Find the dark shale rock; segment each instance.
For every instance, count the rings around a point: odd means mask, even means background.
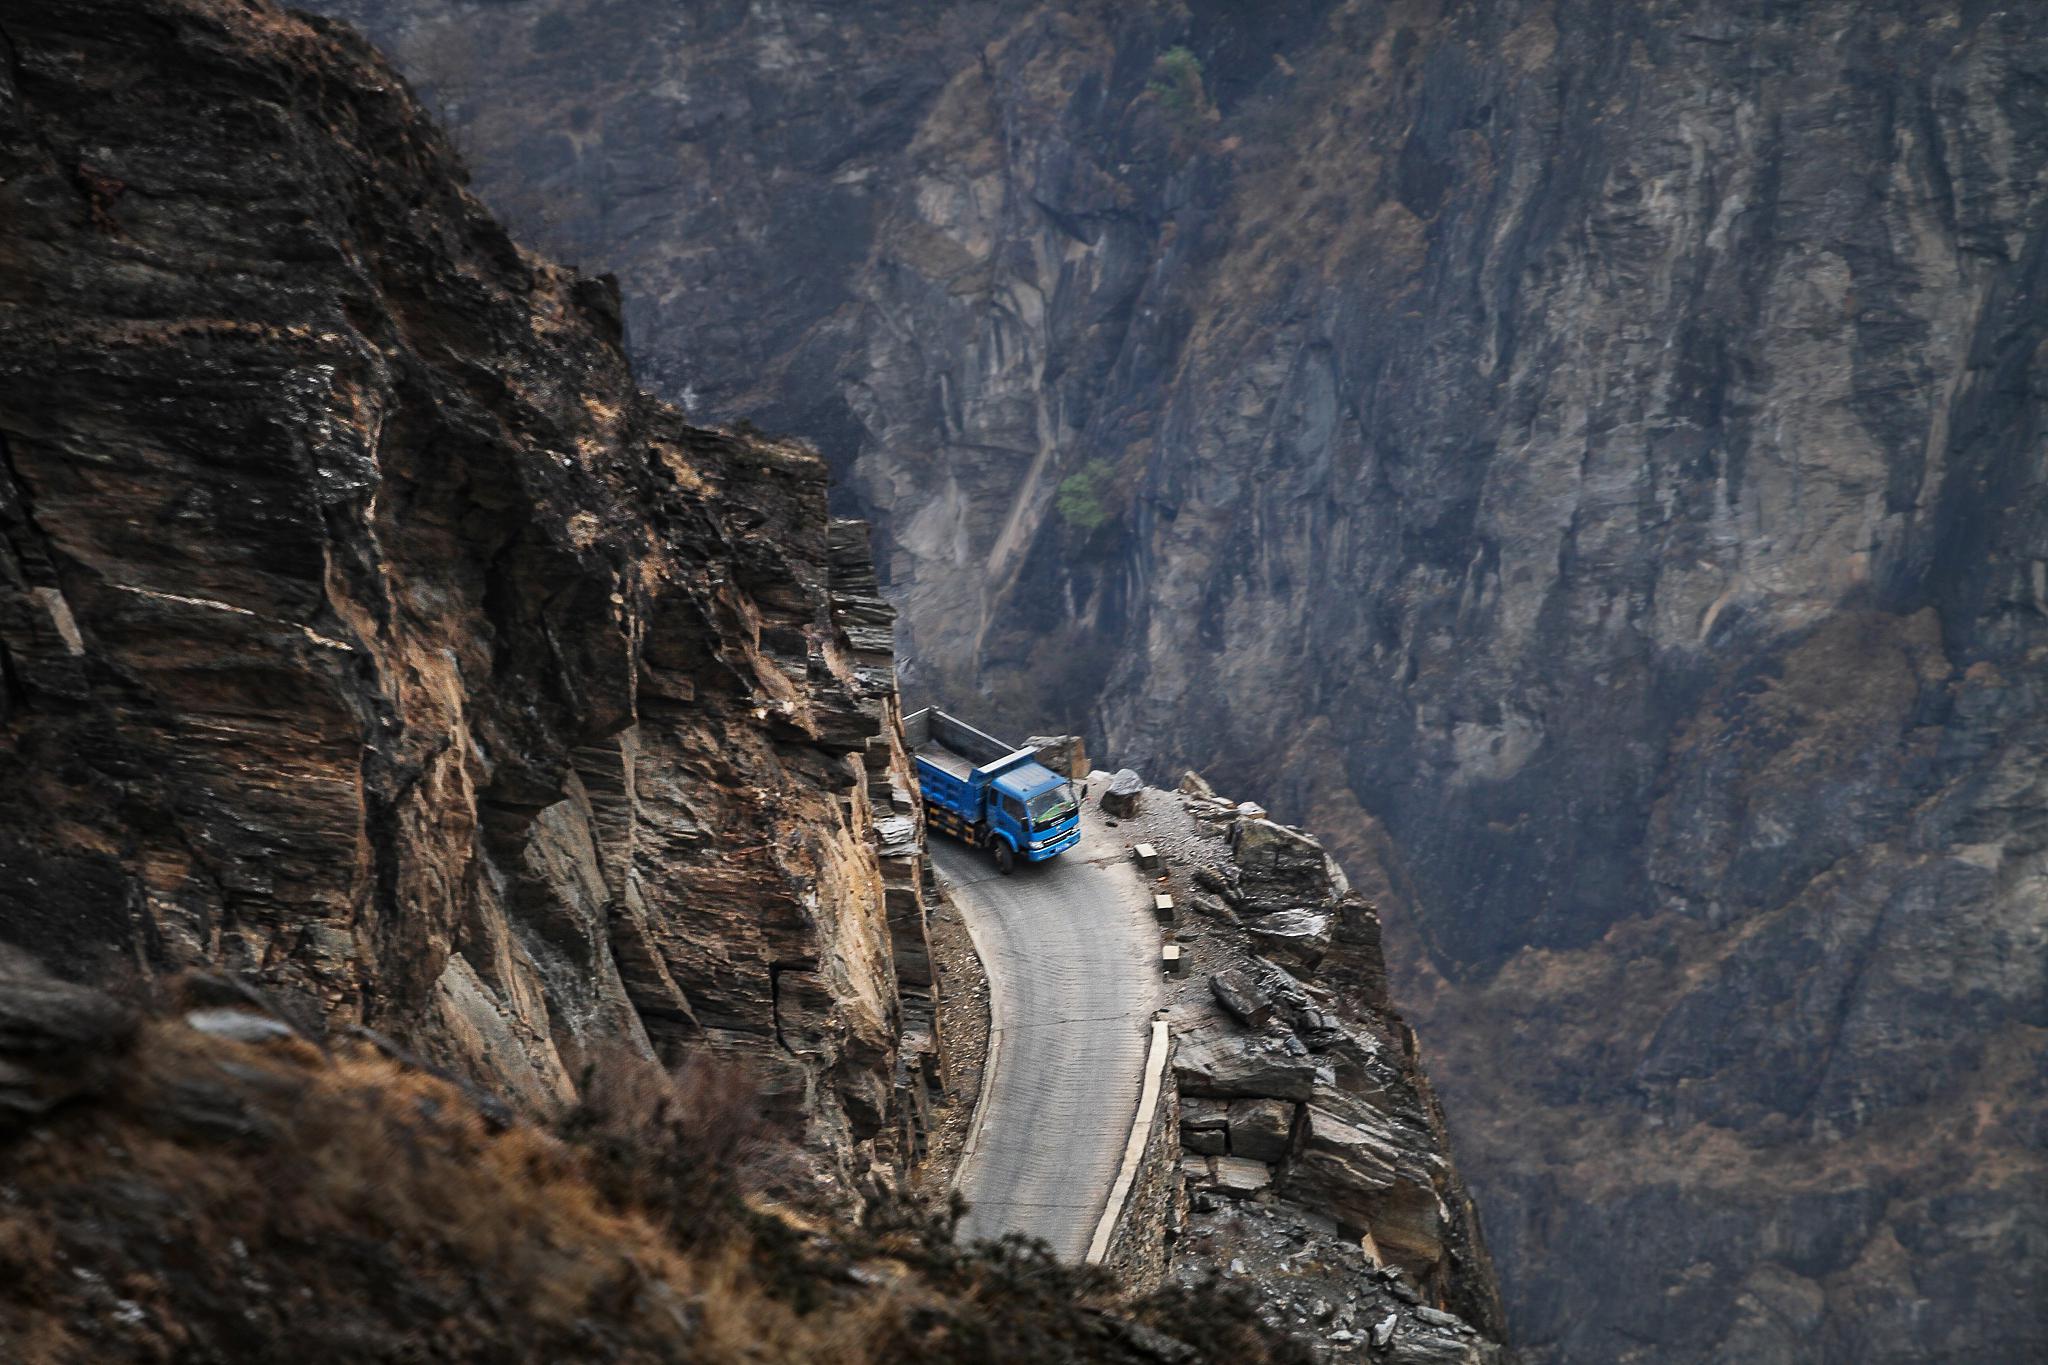
[[[1329,898],[1335,886],[1330,859],[1316,839],[1265,819],[1245,818],[1232,827],[1233,857],[1239,872],[1239,885],[1247,911],[1271,913],[1294,907],[1317,904]]]
[[[1199,866],[1194,870],[1193,879],[1195,885],[1219,897],[1232,908],[1241,908],[1243,902],[1234,867],[1222,872],[1207,866]]]
[[[1247,921],[1245,927],[1255,946],[1262,951],[1295,964],[1304,975],[1313,975],[1330,946],[1332,918],[1329,914],[1302,908],[1296,908],[1272,913]]]
[[[1250,1099],[1233,1102],[1229,1114],[1229,1150],[1232,1155],[1272,1164],[1280,1161],[1288,1152],[1297,1108],[1294,1104],[1275,1099]]]
[[[1363,1232],[1373,1226],[1382,1196],[1395,1185],[1401,1153],[1400,1135],[1389,1126],[1368,1116],[1342,1116],[1310,1103],[1303,1115],[1299,1150],[1289,1165],[1287,1176],[1289,1192],[1311,1206],[1325,1210],[1346,1226]]]
[[[118,1068],[136,1026],[132,1013],[102,992],[54,978],[29,954],[0,942],[0,1134],[39,1118],[67,1100],[98,1092]]]
[[[1241,1023],[1253,1029],[1262,1028],[1273,1016],[1273,1004],[1270,998],[1242,972],[1232,969],[1210,975],[1211,992],[1220,1004]]]
[[[1229,1103],[1226,1101],[1189,1095],[1182,1099],[1181,1106],[1181,1121],[1183,1132],[1204,1131],[1224,1132],[1228,1126]]]
[[[1262,1034],[1205,1030],[1180,1036],[1174,1062],[1176,1079],[1182,1094],[1220,1098],[1267,1097],[1306,1101],[1314,1094],[1316,1063],[1304,1056],[1290,1053],[1281,1040]]]

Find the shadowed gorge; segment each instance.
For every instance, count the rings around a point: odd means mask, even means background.
[[[626,280],[626,330],[647,378],[695,412],[810,434],[875,532],[912,691],[1031,730],[1088,725],[1091,743],[1162,778],[1189,764],[1321,832],[1389,919],[1398,996],[1420,1027],[1503,1273],[1512,1329],[1532,1360],[2025,1360],[2043,1350],[2043,693],[2048,613],[2042,290],[2048,204],[2048,24],[2038,6],[1954,3],[1317,0],[1280,4],[787,5],[325,0],[385,43],[455,125],[489,198],[547,249]]]
[[[1390,994],[1378,914],[1317,839],[1186,775],[1175,790],[1088,768],[1077,736],[982,736],[948,806],[932,804],[930,718],[901,713],[893,623],[865,523],[831,515],[830,462],[806,441],[705,424],[638,387],[619,282],[547,260],[484,209],[451,142],[391,65],[347,24],[253,0],[25,0],[0,16],[0,1163],[0,1359],[38,1365],[139,1361],[889,1362],[893,1365],[1499,1365],[1502,1296],[1417,1039]],[[954,889],[1000,881],[1036,945],[989,958]],[[1061,487],[1067,516],[1111,525],[1109,473]],[[946,884],[927,865],[926,813],[957,835]],[[1111,1046],[1027,1067],[1058,1031]],[[1053,1225],[1015,1216],[1041,1200],[1064,1210]]]

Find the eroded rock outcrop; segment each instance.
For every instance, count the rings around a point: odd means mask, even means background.
[[[1185,979],[1168,985],[1173,1084],[1179,1099],[1178,1152],[1188,1203],[1184,1224],[1165,1216],[1161,1274],[1188,1286],[1214,1276],[1250,1289],[1267,1321],[1290,1330],[1330,1361],[1487,1362],[1498,1360],[1504,1325],[1499,1290],[1471,1200],[1451,1156],[1450,1138],[1410,1030],[1387,997],[1377,910],[1356,892],[1316,839],[1218,797],[1208,783],[1191,777],[1177,794],[1147,789],[1141,817],[1119,829],[1137,855],[1153,850],[1148,874],[1171,906],[1161,928],[1191,962]],[[1317,925],[1318,951],[1300,954],[1294,931],[1309,921]]]
[[[889,623],[858,526],[829,520],[824,462],[794,445],[694,428],[638,390],[622,352],[617,290],[526,253],[467,194],[446,143],[381,59],[341,26],[223,0],[11,5],[0,22],[0,780],[0,935],[79,979],[214,964],[336,1023],[365,1023],[538,1112],[574,1099],[582,1070],[612,1048],[671,1061],[697,1053],[741,1059],[849,1198],[857,1173],[908,1156],[918,1083],[903,1049],[931,1046],[914,791],[898,741]]]

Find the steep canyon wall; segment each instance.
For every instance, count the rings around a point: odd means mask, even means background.
[[[206,0],[28,6],[0,22],[0,937],[80,979],[224,966],[338,1024],[365,1024],[543,1113],[574,1098],[584,1070],[614,1049],[673,1062],[707,1054],[743,1062],[846,1199],[869,1167],[915,1155],[915,1048],[930,1045],[917,807],[898,736],[888,624],[859,527],[827,516],[825,465],[804,448],[698,429],[638,390],[621,349],[617,289],[529,255],[465,191],[446,143],[388,66],[342,26]]]
[[[1087,723],[1107,752],[1164,773],[1185,761],[1323,831],[1384,910],[1508,1287],[1510,1325],[1538,1360],[2024,1359],[2043,1348],[2043,698],[2048,605],[2042,292],[2048,204],[2048,21],[2037,7],[1914,0],[1610,4],[1602,0],[805,6],[641,0],[326,0],[386,44],[454,122],[488,193],[539,244],[627,280],[625,324],[646,375],[694,411],[809,434],[842,477],[843,500],[876,520],[886,592],[903,611],[911,685],[1017,732]]]

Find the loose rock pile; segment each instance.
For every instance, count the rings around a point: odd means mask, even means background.
[[[1309,1338],[1329,1358],[1412,1362],[1491,1361],[1500,1321],[1485,1260],[1409,1035],[1384,998],[1376,916],[1313,837],[1275,822],[1255,803],[1229,801],[1191,772],[1174,795],[1144,788],[1136,773],[1124,769],[1098,799],[1123,822],[1132,845],[1150,845],[1159,891],[1175,904],[1166,932],[1191,966],[1183,983],[1170,983],[1182,1170],[1191,1212],[1170,1273],[1192,1286],[1211,1273],[1259,1292],[1267,1320]]]

